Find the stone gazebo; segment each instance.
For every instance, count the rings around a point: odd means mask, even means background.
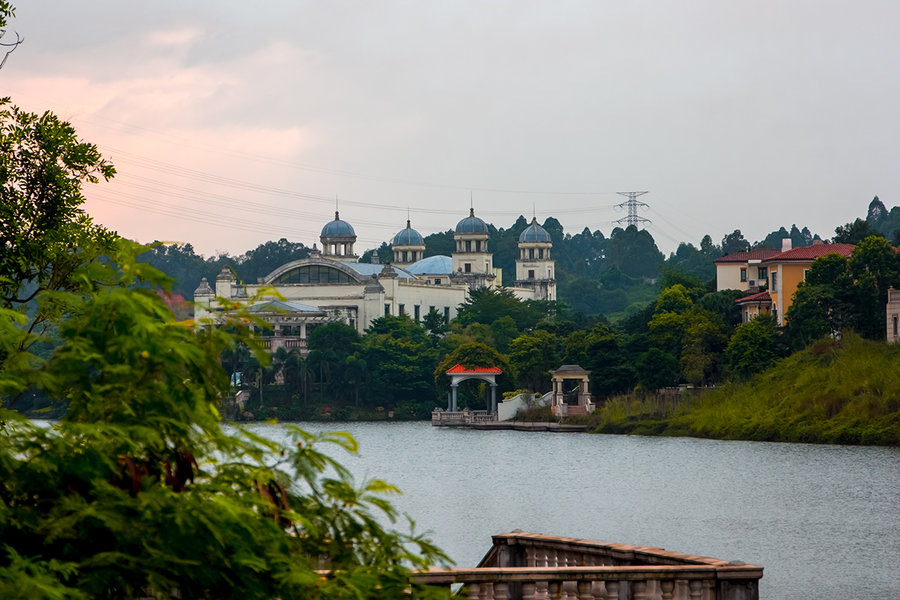
[[[447,410],[436,409],[432,414],[432,425],[462,425],[478,422],[497,421],[497,386],[496,377],[502,374],[502,370],[496,367],[475,367],[469,368],[457,363],[446,372],[451,384],[451,390]],[[469,379],[479,379],[489,384],[491,389],[491,396],[487,410],[481,411],[466,410],[460,411],[458,407],[457,395],[459,383]]]
[[[552,397],[551,410],[555,416],[560,417],[588,414],[594,411],[595,405],[589,392],[589,372],[578,365],[563,365],[557,369],[551,372],[552,378]],[[564,382],[573,380],[578,381],[576,398],[577,402],[570,405],[566,400],[567,394],[564,389]]]

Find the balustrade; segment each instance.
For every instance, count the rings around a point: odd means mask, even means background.
[[[663,566],[595,567],[519,567],[435,570],[417,573],[414,577],[420,583],[449,587],[463,583],[461,597],[473,600],[599,600],[758,600],[757,582],[761,575],[761,568],[753,565],[724,567],[667,565]]]
[[[437,570],[417,573],[414,578],[423,583],[445,586],[462,584],[462,598],[482,600],[758,600],[758,581],[762,576],[762,567],[740,563],[731,563],[718,559],[675,553],[658,548],[604,543],[577,539],[516,532],[493,536],[493,546],[475,569]]]

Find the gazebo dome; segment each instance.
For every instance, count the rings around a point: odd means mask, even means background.
[[[352,226],[348,223],[340,219],[338,211],[335,211],[335,219],[324,226],[321,232],[321,237],[353,237],[356,235]]]
[[[455,232],[457,234],[488,234],[489,232],[488,228],[484,221],[474,215],[474,208],[470,208],[470,215],[459,222],[456,227]]]
[[[406,228],[397,233],[392,240],[392,246],[420,246],[425,244],[423,236],[419,232],[411,228],[410,220],[407,220]]]
[[[541,226],[537,222],[536,218],[534,216],[532,223],[520,234],[519,241],[521,243],[551,243],[551,238],[548,232]]]

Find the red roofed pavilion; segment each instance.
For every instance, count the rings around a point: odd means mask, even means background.
[[[454,412],[458,411],[457,400],[457,392],[459,383],[468,379],[480,379],[490,384],[491,388],[491,398],[489,409],[491,414],[497,414],[497,403],[496,392],[497,388],[496,377],[502,373],[502,370],[496,367],[466,367],[461,364],[456,364],[446,372],[451,381],[451,396],[449,402],[448,411]]]

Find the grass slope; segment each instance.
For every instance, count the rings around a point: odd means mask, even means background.
[[[728,384],[681,406],[664,417],[654,417],[650,411],[635,410],[634,404],[624,408],[613,402],[597,413],[595,432],[676,435],[729,439],[875,445],[900,445],[900,347],[865,340],[849,332],[841,341],[823,340],[781,361],[773,368],[743,384]]]

